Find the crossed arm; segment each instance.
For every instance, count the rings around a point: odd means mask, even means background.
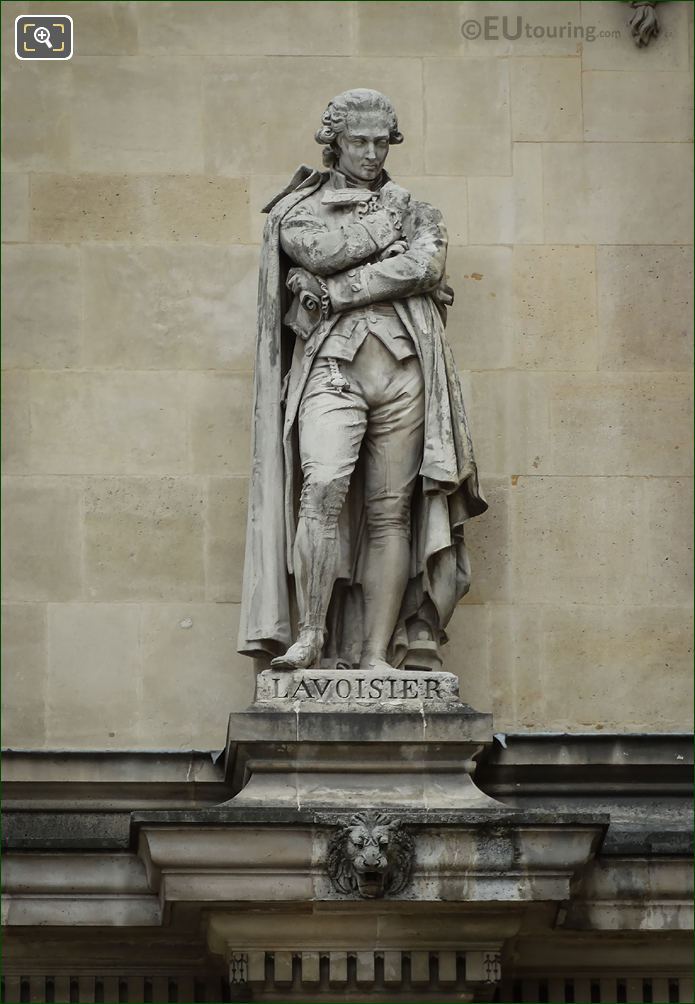
[[[403,234],[395,227],[393,214],[385,209],[365,216],[362,221],[346,224],[335,230],[330,230],[325,222],[307,210],[293,214],[281,227],[281,242],[284,250],[295,263],[315,276],[321,277],[328,291],[332,310],[337,313],[372,303],[398,299],[433,291],[443,279],[446,265],[447,235],[439,213],[430,206],[415,203],[408,227],[409,239],[407,249],[378,261],[368,261],[403,239]]]

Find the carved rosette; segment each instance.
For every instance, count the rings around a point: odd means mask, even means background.
[[[388,895],[396,895],[405,889],[410,882],[414,852],[413,838],[401,821],[393,816],[378,812],[356,813],[346,825],[340,827],[328,843],[327,870],[334,888],[341,893],[367,899],[382,898]]]

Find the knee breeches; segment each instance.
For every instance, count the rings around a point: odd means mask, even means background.
[[[368,530],[372,540],[391,535],[410,536],[410,505],[414,484],[422,461],[424,416],[424,385],[419,361],[414,357],[397,361],[374,336],[369,336],[352,362],[340,362],[340,368],[350,386],[339,393],[329,385],[331,370],[327,359],[316,359],[306,385],[299,411],[299,444],[303,479],[300,518],[319,521],[325,534],[333,536],[360,450],[364,453],[365,475],[365,500]]]

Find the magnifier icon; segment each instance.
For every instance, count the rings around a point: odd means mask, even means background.
[[[49,49],[53,49],[50,40],[50,31],[45,27],[40,26],[35,29],[34,34],[34,39],[38,42],[46,45]]]

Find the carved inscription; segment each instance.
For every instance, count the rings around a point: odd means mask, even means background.
[[[298,681],[284,673],[271,676],[272,686],[272,697],[276,699],[299,700],[347,701],[416,700],[439,699],[443,696],[441,692],[441,680],[437,678],[423,679],[405,675],[396,677],[334,676],[310,675],[306,672]]]

